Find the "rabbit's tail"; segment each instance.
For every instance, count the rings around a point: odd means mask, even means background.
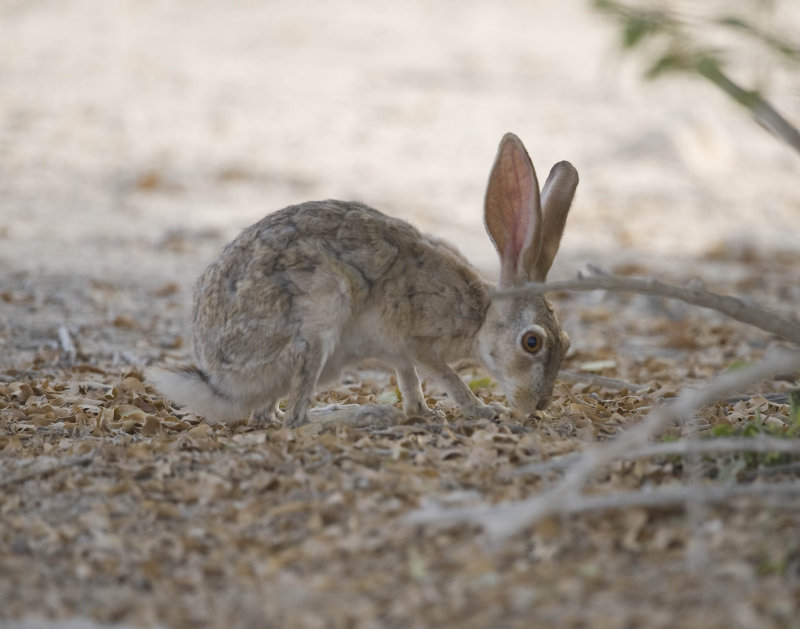
[[[222,421],[229,421],[243,417],[247,410],[215,386],[203,370],[193,365],[181,365],[173,367],[151,367],[147,369],[146,378],[171,400],[184,406],[189,410],[210,419]]]

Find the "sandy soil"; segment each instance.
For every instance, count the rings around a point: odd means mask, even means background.
[[[486,553],[477,530],[427,532],[398,525],[401,515],[428,498],[456,494],[496,500],[526,496],[547,480],[508,478],[515,466],[576,449],[616,431],[684,382],[698,382],[732,363],[758,357],[774,340],[709,315],[652,300],[594,295],[560,296],[557,301],[574,344],[568,367],[605,359],[604,375],[649,384],[648,394],[627,407],[616,392],[565,384],[548,419],[505,427],[465,422],[445,407],[445,425],[403,427],[390,436],[346,430],[320,435],[209,426],[170,407],[140,382],[144,363],[188,356],[188,312],[194,278],[233,235],[271,210],[312,198],[359,199],[453,241],[488,276],[497,270],[480,215],[486,177],[500,136],[511,129],[525,141],[542,177],[557,159],[570,159],[582,174],[579,193],[552,277],[570,277],[588,261],[622,273],[649,274],[680,281],[699,274],[712,289],[746,295],[792,317],[799,301],[800,161],[712,88],[685,78],[643,85],[635,67],[617,57],[613,28],[590,13],[585,2],[313,2],[296,0],[211,2],[8,0],[0,4],[0,405],[3,474],[0,618],[77,616],[105,622],[172,626],[527,626],[531,617],[554,626],[790,626],[800,614],[797,548],[786,537],[800,522],[798,511],[747,503],[709,512],[706,524],[708,562],[687,569],[693,530],[681,512],[638,512],[552,523],[498,554]],[[800,121],[797,75],[765,71],[757,57],[742,65],[742,80],[758,77],[790,120]],[[364,372],[331,399],[373,400],[392,392],[386,374]],[[621,468],[602,482],[638,484],[683,477],[666,462],[646,470]],[[766,408],[757,400],[743,410],[719,409],[718,421],[750,421]],[[788,33],[800,27],[800,11],[788,8],[781,19]],[[81,406],[93,407],[71,423],[53,409]],[[59,328],[77,344],[76,355],[65,361]],[[26,465],[51,465],[62,462],[26,477]],[[768,411],[785,418],[786,404]]]

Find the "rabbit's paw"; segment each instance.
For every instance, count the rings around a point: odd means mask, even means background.
[[[417,405],[411,405],[407,407],[404,404],[403,411],[407,418],[421,418],[427,420],[435,419],[440,416],[441,412],[437,412],[437,410],[429,408],[424,402]]]
[[[276,405],[270,405],[258,411],[252,412],[247,423],[248,427],[263,428],[273,425],[279,425],[285,423],[285,413]]]

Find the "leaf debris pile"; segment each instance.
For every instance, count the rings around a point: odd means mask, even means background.
[[[654,300],[610,295],[600,302],[591,296],[560,298],[575,345],[565,367],[580,374],[558,384],[553,408],[533,418],[507,416],[491,422],[461,416],[431,381],[426,390],[439,415],[435,421],[412,420],[387,428],[309,425],[292,432],[279,426],[213,424],[171,406],[144,382],[140,366],[115,364],[113,352],[102,352],[103,326],[75,334],[79,346],[102,348],[95,355],[82,349],[75,364],[63,364],[58,346],[40,346],[27,365],[8,367],[0,376],[0,445],[1,459],[0,598],[6,618],[85,616],[101,622],[174,627],[205,626],[529,626],[532,620],[566,626],[726,627],[744,617],[763,627],[784,626],[800,613],[800,547],[793,542],[800,519],[800,505],[764,498],[741,498],[694,513],[672,506],[613,510],[547,519],[499,548],[488,548],[479,528],[412,525],[404,516],[430,501],[452,506],[525,499],[549,487],[587,444],[610,439],[690,383],[697,385],[715,372],[758,357],[770,343],[757,333],[709,315],[687,314]],[[591,495],[689,483],[771,482],[798,478],[797,456],[722,452],[691,459],[674,455],[618,460],[590,483]],[[699,439],[754,434],[794,437],[797,418],[790,394],[797,383],[787,379],[763,384],[762,389],[701,409],[689,429]],[[392,377],[380,370],[349,371],[341,385],[320,394],[319,403],[400,404]],[[125,315],[154,334],[142,351],[150,360],[187,351],[169,344],[177,332],[174,318],[148,320],[144,311]],[[503,401],[494,381],[468,368],[461,373],[486,401]],[[131,329],[111,324],[110,340],[127,337]],[[10,301],[20,314],[30,304]],[[666,438],[682,438],[674,429]]]

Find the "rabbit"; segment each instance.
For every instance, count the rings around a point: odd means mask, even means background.
[[[221,421],[240,419],[252,412],[274,419],[281,417],[277,401],[287,398],[283,419],[290,429],[307,422],[316,385],[335,379],[342,368],[364,358],[376,358],[394,366],[406,416],[429,416],[417,368],[438,380],[466,416],[496,418],[499,410],[480,401],[449,364],[465,359],[476,359],[499,382],[512,406],[526,415],[549,406],[556,377],[570,343],[548,301],[540,294],[494,297],[494,290],[450,243],[420,233],[414,226],[357,202],[329,200],[302,203],[274,212],[243,231],[204,272],[195,286],[192,335],[195,365],[152,369],[149,376],[165,395],[201,415]],[[554,165],[540,195],[535,169],[521,140],[510,132],[503,137],[489,178],[484,211],[485,226],[500,258],[499,289],[544,281],[555,257],[578,182],[577,170],[567,161]]]

